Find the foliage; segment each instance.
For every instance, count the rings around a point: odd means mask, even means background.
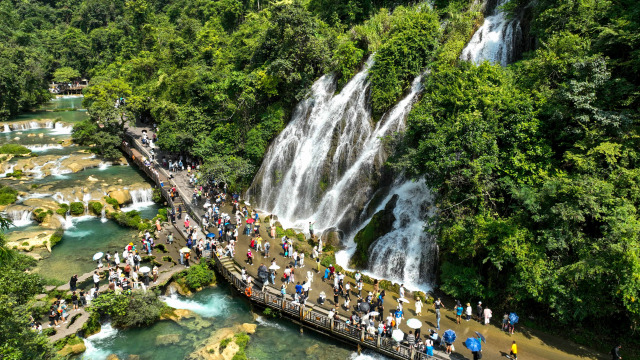
[[[85,210],[84,204],[81,202],[71,202],[69,206],[69,210],[71,214],[71,215],[75,215],[75,216],[84,214]]]
[[[117,200],[112,198],[109,196],[105,196],[104,198],[105,202],[112,206],[113,208],[117,210],[120,208],[119,204]]]
[[[174,279],[178,282],[185,286],[191,291],[195,291],[205,286],[215,283],[216,279],[214,271],[210,268],[208,263],[203,261],[201,263],[193,265],[188,269],[174,275]]]
[[[56,69],[53,74],[53,79],[55,82],[66,83],[80,77],[80,72],[70,67],[62,67],[57,69]]]
[[[11,143],[7,143],[0,146],[0,154],[26,155],[31,153],[31,150],[22,145],[18,144]]]
[[[58,205],[60,206],[59,207],[56,211],[56,213],[60,215],[65,216],[69,209],[70,208],[68,204],[62,203]]]
[[[64,231],[63,229],[57,229],[55,233],[50,237],[50,242],[49,246],[52,248],[58,243],[62,240],[62,238]]]
[[[100,216],[101,214],[103,208],[103,204],[101,202],[97,201],[90,201],[88,205],[93,214]]]
[[[122,226],[138,229],[140,231],[144,231],[148,229],[152,230],[154,227],[148,219],[144,219],[140,216],[140,212],[136,210],[132,210],[127,212],[117,212],[112,214],[113,219]]]
[[[13,170],[15,171],[6,174],[6,177],[11,178],[11,177],[19,179],[20,178],[23,176],[23,171],[21,170]]]
[[[163,200],[163,198],[162,193],[160,188],[155,188],[153,189],[152,200],[157,203],[161,203]]]
[[[48,214],[47,211],[44,210],[40,208],[33,210],[33,213],[36,221],[40,223],[43,222]]]
[[[108,317],[115,328],[126,328],[147,326],[153,323],[159,319],[166,306],[157,296],[154,292],[148,291],[146,292],[134,292],[129,295],[111,292],[103,293],[93,300],[89,309],[93,313],[97,314],[102,317]]]
[[[13,203],[17,201],[18,191],[9,186],[0,185],[0,205],[8,205]]]

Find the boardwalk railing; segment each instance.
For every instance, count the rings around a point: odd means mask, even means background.
[[[326,309],[309,305],[304,305],[289,299],[290,296],[283,296],[273,288],[268,286],[258,289],[254,286],[249,297],[250,301],[264,307],[277,310],[304,326],[346,342],[368,348],[394,359],[408,360],[447,359],[439,355],[428,356],[415,348],[401,344],[390,338],[369,334],[363,329],[329,317]],[[122,143],[122,149],[139,168],[143,170],[158,186],[167,202],[170,206],[174,206],[169,193],[165,188],[160,186],[161,182],[168,185],[168,176],[162,178],[148,166],[144,164],[140,156],[136,156],[130,147],[134,147],[140,153],[148,157],[149,155],[139,142],[127,133],[126,138],[127,144]],[[218,272],[237,290],[244,294],[247,285],[242,281],[238,265],[233,258],[226,257],[220,258],[212,250],[211,254]],[[183,201],[183,206],[193,220],[201,226],[202,222],[198,214],[187,201]],[[151,162],[151,166],[156,168],[159,173],[164,170],[155,162]]]

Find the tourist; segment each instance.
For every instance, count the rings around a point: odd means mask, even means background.
[[[440,322],[441,316],[440,311],[441,307],[443,310],[445,307],[440,298],[438,298],[433,304],[434,310],[435,308],[436,320],[437,324],[436,329],[439,330],[440,328]]]
[[[509,318],[508,313],[504,313],[502,323],[502,331],[506,331],[508,330]]]
[[[120,262],[120,258],[118,252],[115,252],[114,257],[114,263],[117,268],[119,266],[121,261]]]
[[[304,260],[305,256],[304,252],[300,252],[302,253],[299,253],[299,267],[304,267]]]
[[[421,316],[421,312],[423,304],[420,298],[417,298],[415,302],[416,317],[417,316]]]
[[[400,328],[399,327],[401,323],[404,318],[402,309],[398,308],[395,312],[394,317],[395,315],[396,328]]]
[[[433,356],[434,356],[434,342],[432,339],[428,338],[425,340],[426,354],[428,357],[429,358]]]
[[[79,295],[79,302],[82,307],[86,306],[86,300],[85,295],[86,297],[84,290],[80,290]]]
[[[155,264],[152,270],[153,279],[154,283],[157,283],[158,277],[158,268]]]
[[[471,303],[467,303],[466,308],[466,321],[467,321],[471,320],[472,312],[472,308],[470,304]]]
[[[407,342],[409,346],[410,346],[414,345],[415,341],[415,336],[414,336],[412,331],[409,331],[409,333],[407,337]]]
[[[484,313],[484,325],[488,325],[492,316],[492,312],[487,306],[484,310],[483,315]]]
[[[463,312],[464,309],[458,299],[457,302],[455,309],[456,313],[456,323],[459,324],[461,323],[461,316]]]
[[[515,339],[512,343],[510,351],[510,355],[512,358],[513,359],[517,360],[517,353],[518,351],[516,342]],[[616,359],[621,359],[621,357],[617,357],[619,358],[613,358]]]
[[[622,346],[619,344],[616,346],[611,350],[612,360],[621,360],[622,358],[622,356],[620,354],[620,350]],[[515,345],[515,340],[514,343]]]
[[[361,294],[363,287],[363,280],[361,279],[359,279],[357,283],[358,292],[358,296],[361,296]]]
[[[310,281],[304,281],[302,285],[304,294],[307,298],[309,296],[310,286]]]
[[[253,265],[253,252],[252,254],[250,247],[247,252],[247,262],[251,265]]]
[[[191,253],[187,252],[184,255],[184,261],[186,268],[189,268],[190,267],[189,262],[190,254]]]
[[[330,270],[329,268],[325,268],[325,272],[323,277],[322,280],[324,282],[329,278],[330,274]]]
[[[405,289],[403,284],[401,284],[399,288],[399,294],[400,298],[405,298]]]
[[[338,304],[339,294],[339,288],[336,286],[335,285],[333,290],[334,292],[334,304]]]
[[[476,308],[476,312],[478,320],[478,321],[482,323],[482,319],[483,311],[482,303],[483,302],[479,301],[477,306]]]
[[[314,237],[314,226],[315,222],[309,222],[309,228],[310,238],[313,239]]]
[[[473,360],[480,360],[482,357],[482,351],[480,350],[478,351],[474,351],[472,352],[473,358]]]
[[[70,289],[72,292],[76,290],[76,287],[78,278],[77,274],[74,274],[70,279],[69,283]]]
[[[285,299],[286,295],[286,284],[283,283],[281,286],[280,292],[281,292],[282,299]]]
[[[167,237],[167,242],[168,244],[172,244],[173,242],[173,234],[171,233],[169,233]]]
[[[94,271],[93,278],[94,286],[96,290],[100,288],[99,287],[100,276],[99,276],[97,271]]]
[[[314,259],[318,259],[319,256],[317,246],[314,246],[312,250],[312,258]]]
[[[77,296],[76,291],[73,291],[71,298],[73,307],[73,310],[78,310],[78,294]]]

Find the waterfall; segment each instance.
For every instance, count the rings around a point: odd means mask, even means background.
[[[107,217],[106,219],[106,213],[104,205],[101,211],[101,222],[104,223],[108,221]]]
[[[4,124],[4,128],[3,132],[8,133],[6,132],[11,132],[11,129],[9,125],[8,124]]]
[[[12,222],[14,227],[19,227],[26,226],[32,223],[32,215],[33,215],[31,211],[27,209],[21,210],[11,210],[7,211],[7,215]]]
[[[96,360],[101,359],[107,359],[113,352],[104,348],[104,343],[110,342],[119,335],[118,330],[113,328],[110,323],[106,323],[101,326],[101,330],[99,332],[84,339],[84,343],[86,347],[86,351],[82,355],[81,359],[92,359]]]
[[[393,213],[396,219],[390,232],[378,239],[370,246],[368,254],[368,267],[365,273],[399,283],[404,283],[406,288],[425,290],[435,281],[434,271],[437,260],[437,246],[435,236],[425,232],[426,223],[425,218],[434,215],[433,197],[424,180],[414,181],[398,179],[385,199],[380,204],[373,214],[383,209],[393,196],[399,195]],[[346,267],[355,248],[355,244],[352,240],[357,230],[348,237],[347,249],[336,254],[336,259],[339,265]]]
[[[71,215],[67,213],[64,218],[61,222],[63,225],[63,227],[66,231],[66,229],[70,229],[74,227],[73,220],[72,216]]]
[[[186,298],[175,293],[161,298],[162,301],[169,306],[176,309],[186,309],[198,314],[206,318],[212,318],[224,315],[229,305],[229,302],[225,295],[221,293],[208,294],[205,298],[200,298],[197,300]]]
[[[62,145],[58,144],[37,144],[35,145],[27,145],[26,148],[32,151],[37,152],[45,152],[49,150],[58,149],[63,149]]]
[[[65,123],[59,121],[52,125],[53,130],[49,132],[53,135],[68,135],[72,133],[73,127],[73,126],[65,124]]]
[[[492,15],[486,17],[482,26],[476,31],[471,40],[463,50],[460,59],[474,62],[475,64],[479,64],[485,61],[505,66],[514,61],[518,45],[522,40],[522,31],[519,19],[508,19],[503,11],[499,7],[507,3],[510,0],[498,0],[498,4],[494,10]]]
[[[379,171],[387,156],[380,138],[404,129],[404,119],[420,90],[420,76],[415,80],[408,95],[397,105],[377,122],[373,123],[368,100],[369,84],[367,80],[368,70],[372,63],[370,58],[361,71],[352,78],[339,93],[335,95],[335,79],[330,75],[323,76],[313,84],[310,96],[295,108],[291,121],[276,139],[269,149],[248,194],[261,209],[278,215],[280,222],[286,227],[306,228],[307,221],[315,221],[317,230],[334,226],[345,227],[351,226],[360,207],[369,200],[379,179]]]
[[[6,168],[4,173],[0,174],[0,177],[5,177],[9,174],[13,172],[15,167],[15,164],[8,164],[8,167]]]
[[[154,205],[153,198],[153,188],[142,188],[140,189],[129,190],[130,196],[131,194],[132,204],[129,206],[121,208],[122,211],[125,212],[133,210],[139,210],[149,206]]]

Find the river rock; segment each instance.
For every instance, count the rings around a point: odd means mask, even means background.
[[[195,360],[215,359],[218,360],[231,360],[239,349],[238,345],[233,340],[234,335],[239,332],[242,332],[242,325],[238,325],[233,327],[223,328],[215,331],[203,346],[191,353],[188,359]],[[232,340],[220,353],[220,345],[221,341],[228,338],[232,338]]]
[[[120,360],[118,356],[115,354],[111,354],[107,356],[106,360]]]
[[[64,346],[59,352],[58,350],[58,354],[63,357],[67,357],[71,356],[78,355],[86,351],[86,347],[83,341],[78,343],[70,345],[69,344]]]
[[[87,181],[94,182],[96,182],[100,180],[92,176],[90,176],[87,179]]]
[[[25,205],[34,208],[34,209],[41,208],[45,210],[50,210],[54,211],[58,209],[59,207],[58,203],[55,201],[50,199],[44,198],[29,198],[31,199],[24,200],[23,203]]]
[[[41,133],[37,135],[39,136],[38,137],[42,138],[45,136],[43,135],[45,134]]]
[[[312,345],[306,349],[305,350],[306,355],[309,356],[310,356],[317,352],[319,347],[319,344],[316,344]]]
[[[140,360],[140,355],[131,354],[127,356],[127,360]]]
[[[245,332],[248,334],[254,334],[256,330],[257,326],[257,324],[243,323],[241,326],[244,332]]]
[[[124,189],[120,189],[122,190],[117,190],[109,192],[109,196],[117,201],[120,205],[131,202],[132,200],[131,195],[128,190]]]
[[[183,320],[181,319],[186,319],[195,317],[195,313],[189,310],[183,309],[173,309],[173,311],[169,314],[163,315],[160,320],[172,320],[177,322]]]
[[[164,335],[158,335],[155,340],[155,345],[158,346],[165,346],[169,345],[176,344],[180,341],[180,335],[178,334],[166,334]]]
[[[20,139],[20,137],[16,137],[12,140],[19,141]]]
[[[28,137],[34,137],[37,135],[35,134],[31,133],[26,136]]]
[[[20,250],[28,250],[33,247],[34,248],[46,248],[49,242],[51,237],[56,231],[47,229],[48,230],[40,230],[12,232],[6,235],[7,239],[7,248],[13,248],[15,247]]]

